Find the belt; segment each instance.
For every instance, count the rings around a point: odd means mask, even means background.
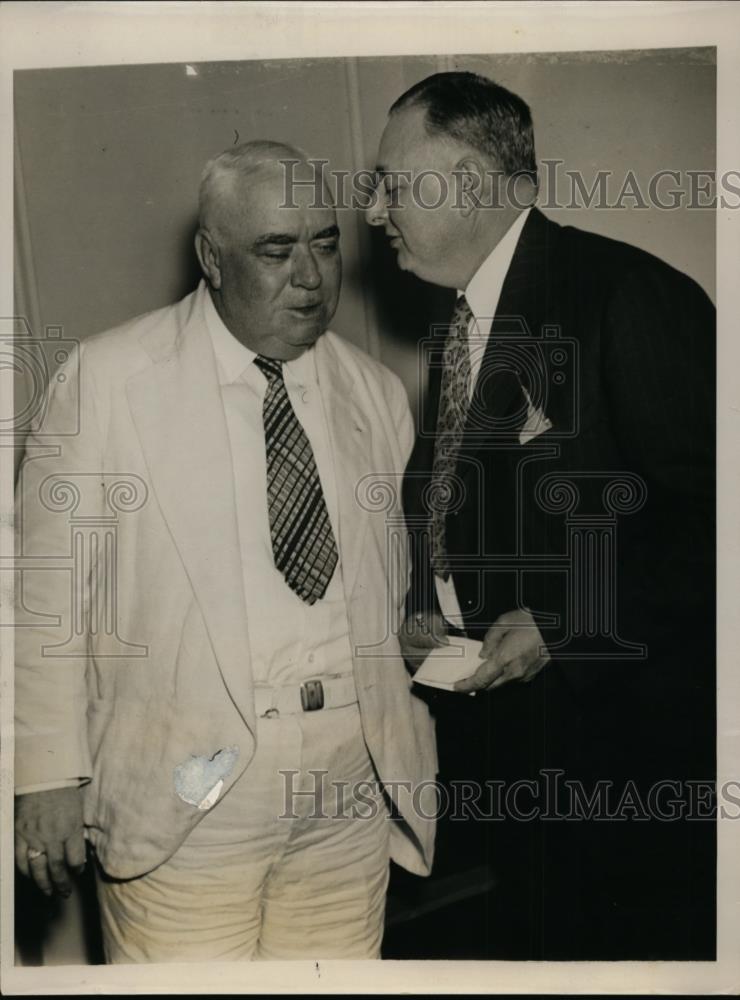
[[[356,703],[358,699],[353,674],[308,680],[301,684],[278,687],[256,686],[254,690],[256,713],[258,717],[269,717],[282,714],[291,714],[343,707]]]

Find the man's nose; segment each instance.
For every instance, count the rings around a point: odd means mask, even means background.
[[[365,220],[369,225],[378,226],[384,226],[388,220],[386,192],[382,180],[373,190],[371,203],[365,211]]]
[[[320,286],[321,282],[321,275],[314,256],[309,250],[304,253],[300,253],[295,256],[291,276],[291,282],[293,286],[314,289]]]

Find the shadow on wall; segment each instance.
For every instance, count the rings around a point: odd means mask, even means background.
[[[57,896],[48,899],[29,880],[17,873],[15,882],[15,930],[16,964],[24,966],[39,966],[81,964],[102,964],[104,960],[95,885],[94,862],[90,853],[84,873],[74,879],[74,887],[71,897],[65,901]]]

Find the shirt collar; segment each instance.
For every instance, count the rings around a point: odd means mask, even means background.
[[[224,385],[238,381],[252,363],[258,354],[244,345],[229,331],[217,311],[209,291],[206,286],[204,297],[204,318],[212,343],[219,375],[219,384]],[[315,382],[316,378],[314,351],[312,346],[297,358],[284,363],[283,367],[286,378],[291,378],[298,383]]]
[[[527,208],[519,214],[499,242],[480,266],[468,284],[464,292],[467,302],[476,319],[491,316],[492,290],[498,289],[498,298],[511,262],[524,225],[531,209]],[[458,295],[464,294],[461,290]]]

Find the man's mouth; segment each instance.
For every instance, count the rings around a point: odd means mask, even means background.
[[[288,307],[290,312],[305,318],[314,318],[320,315],[322,308],[322,303],[320,302],[299,306]]]

